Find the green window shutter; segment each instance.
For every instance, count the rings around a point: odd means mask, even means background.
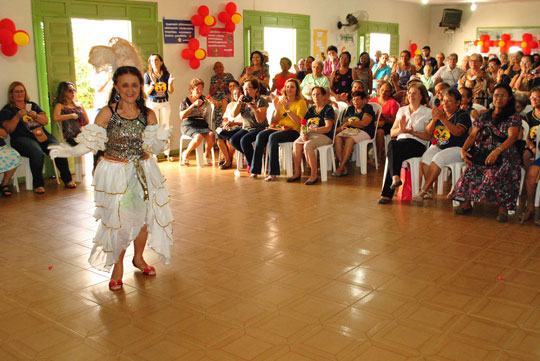
[[[303,59],[310,55],[311,55],[311,32],[309,28],[307,29],[296,29],[296,56],[295,63],[299,59]]]
[[[143,64],[146,64],[146,61],[151,53],[157,53],[162,55],[163,42],[162,33],[162,22],[144,22],[132,21],[132,41],[140,48]]]
[[[251,26],[250,31],[250,53],[257,50],[260,51],[264,50],[264,27],[262,26]]]

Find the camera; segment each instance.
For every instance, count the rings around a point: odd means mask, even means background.
[[[244,95],[242,98],[242,102],[249,103],[250,103],[254,100],[253,99],[252,97],[248,95]]]

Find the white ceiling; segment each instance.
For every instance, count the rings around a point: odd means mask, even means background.
[[[447,5],[464,4],[468,4],[472,3],[472,0],[452,0],[454,1],[446,0],[428,0],[428,5]],[[476,0],[474,1],[478,4],[485,3],[512,3],[526,1],[533,1],[531,0]],[[397,1],[401,1],[421,4],[423,0],[399,0]]]

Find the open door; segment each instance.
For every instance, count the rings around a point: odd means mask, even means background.
[[[163,41],[162,36],[162,22],[148,22],[132,21],[132,42],[140,48],[143,64],[145,64],[151,53],[155,53],[162,54],[162,45]]]

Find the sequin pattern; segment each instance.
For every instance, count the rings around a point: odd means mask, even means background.
[[[119,116],[118,113],[114,112],[108,124],[107,131],[108,142],[106,144],[105,154],[122,159],[132,160],[143,159],[146,154],[142,148],[143,142],[143,133],[147,125],[146,116],[141,112],[137,118],[133,119],[125,119]]]

